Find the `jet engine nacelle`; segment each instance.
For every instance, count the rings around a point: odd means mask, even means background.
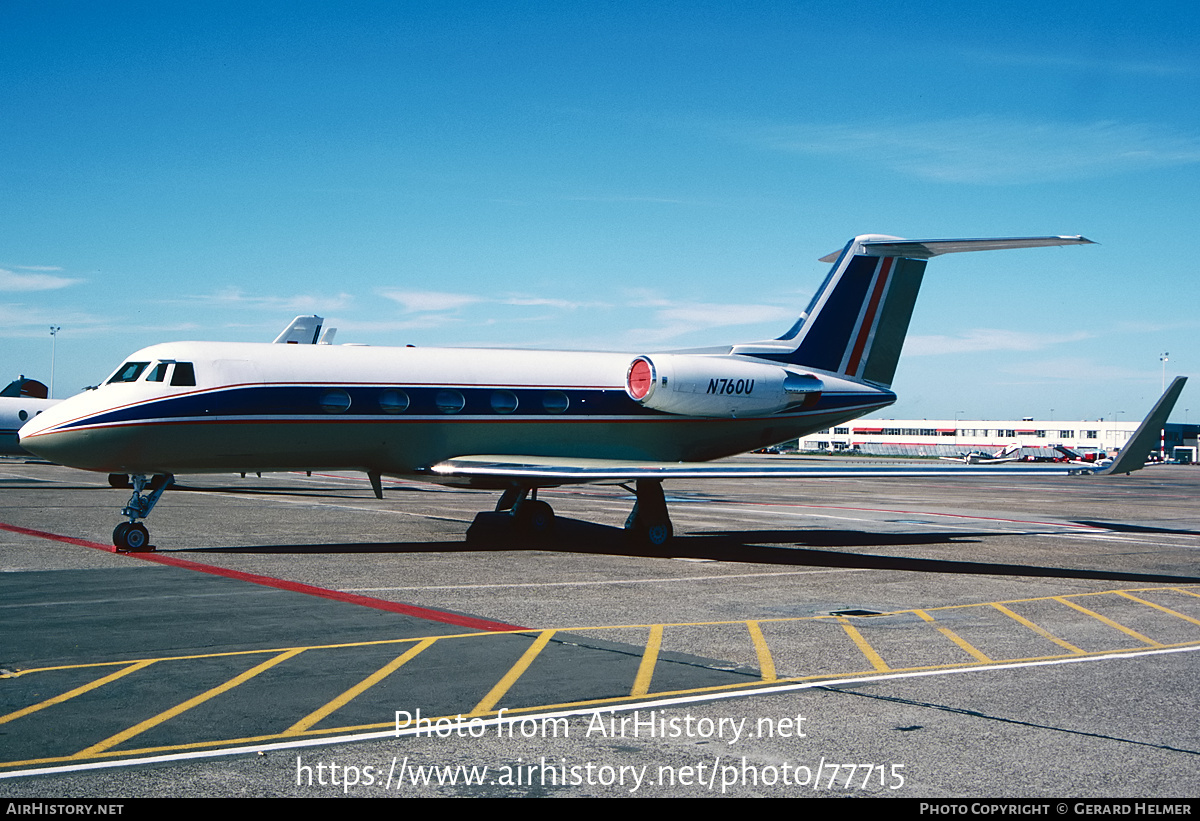
[[[723,417],[762,416],[815,403],[824,387],[822,381],[813,375],[798,373],[775,365],[749,361],[741,358],[692,355],[657,354],[653,356],[638,356],[628,367],[625,388],[630,397],[646,407],[669,413],[687,416]]]

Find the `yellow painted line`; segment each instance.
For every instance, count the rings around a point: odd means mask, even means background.
[[[1029,620],[1023,617],[999,603],[991,603],[991,606],[1045,638],[1075,654],[1085,655],[1086,651],[1082,650],[1050,633],[1046,630]]]
[[[97,754],[97,758],[106,759],[203,749],[235,744],[251,744],[290,739],[282,733],[258,736],[215,740],[123,750],[110,750]],[[544,711],[596,706],[617,705],[627,702],[629,697],[609,697],[605,698],[515,708],[510,711],[512,715]],[[762,682],[756,680],[742,683],[661,692],[654,694],[656,698],[736,691],[752,692],[763,687]],[[772,686],[823,680],[873,676],[877,671],[865,670],[852,673],[828,673],[778,679]],[[394,722],[384,722],[318,730],[311,733],[318,736],[333,735],[347,732],[394,729]],[[9,768],[78,761],[77,755],[0,762],[1,768]],[[894,669],[888,672],[897,673],[965,669],[985,666],[977,663],[934,665]],[[1084,653],[1083,657],[1116,657],[1127,653],[1134,654],[1146,652],[1139,647],[1114,651],[1110,650]],[[1057,655],[1001,660],[993,663],[1004,664],[1062,660],[1069,657]],[[1200,646],[1193,642],[1183,642],[1173,645],[1164,645],[1165,649],[1192,647]],[[455,715],[443,717],[453,721]],[[431,722],[436,722],[438,717],[430,717]]]
[[[475,707],[468,715],[473,717],[485,714],[491,710],[525,672],[557,631],[553,629],[543,631],[522,656],[505,675]]]
[[[877,671],[887,671],[892,670],[869,644],[857,629],[844,617],[837,617],[837,620],[862,653],[867,657]]]
[[[130,728],[106,739],[71,756],[75,759],[93,756],[121,743],[245,682],[276,665],[299,654],[304,649],[293,649],[280,654],[264,662],[226,682]]]
[[[60,695],[0,717],[0,725],[49,707],[66,701],[117,680],[129,674],[145,668],[154,663],[154,661],[142,661],[131,665],[121,670],[71,690]]]
[[[1187,595],[1195,597],[1200,597],[1200,593],[1195,592],[1181,588],[1171,588]]]
[[[757,621],[747,621],[746,624],[755,648],[763,682],[771,682],[777,680],[776,668],[768,645]]]
[[[1077,611],[1096,619],[1109,626],[1151,646],[1162,647],[1161,643],[1149,638],[1098,613],[1075,603],[1063,597],[1053,597],[1053,600],[1072,608]]]
[[[660,624],[651,626],[647,642],[631,692],[631,696],[642,696],[648,693],[660,649],[664,627]]]
[[[1162,612],[1190,622],[1200,626],[1200,620],[1178,612],[1174,610],[1150,601],[1132,595],[1123,591],[1118,591],[1118,594],[1131,600],[1158,610]]]
[[[426,638],[362,681],[284,731],[283,736],[299,735],[358,696],[383,680],[434,643],[437,638]]]
[[[951,641],[974,658],[981,662],[988,663],[993,662],[993,660],[948,628],[937,625],[934,618],[922,609],[912,611],[925,621],[935,625],[938,630]]]

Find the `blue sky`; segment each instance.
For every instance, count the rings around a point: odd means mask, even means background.
[[[897,378],[895,417],[1139,417],[1160,391],[1160,353],[1170,352],[1168,375],[1200,372],[1200,299],[1190,258],[1200,184],[1200,24],[1183,3],[975,4],[953,3],[727,3],[75,2],[8,0],[0,5],[0,193],[0,376],[50,378],[50,325],[59,325],[55,380],[58,397],[96,383],[138,347],[178,338],[268,342],[297,313],[321,313],[343,342],[626,350],[637,353],[774,337],[788,328],[826,272],[817,258],[868,231],[920,238],[1082,233],[1100,245],[949,256],[931,261]]]

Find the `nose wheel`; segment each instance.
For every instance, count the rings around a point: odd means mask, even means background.
[[[113,544],[119,551],[136,552],[147,552],[155,549],[149,543],[148,529],[138,520],[147,517],[165,490],[174,481],[171,474],[154,475],[148,480],[145,475],[135,475],[130,477],[135,491],[121,513],[130,520],[119,524],[113,530]],[[148,487],[150,492],[143,493]]]
[[[140,552],[154,549],[149,546],[149,536],[147,528],[141,523],[136,522],[132,523],[119,523],[113,531],[113,543],[119,550],[131,552]]]

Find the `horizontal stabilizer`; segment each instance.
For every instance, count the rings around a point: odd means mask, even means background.
[[[941,254],[1039,247],[1094,244],[1091,240],[1078,236],[1052,236],[1030,237],[921,240],[882,239],[860,241],[861,254],[868,256],[889,257],[893,256],[915,259],[927,259]],[[821,262],[834,262],[842,252],[840,250],[821,258]]]

